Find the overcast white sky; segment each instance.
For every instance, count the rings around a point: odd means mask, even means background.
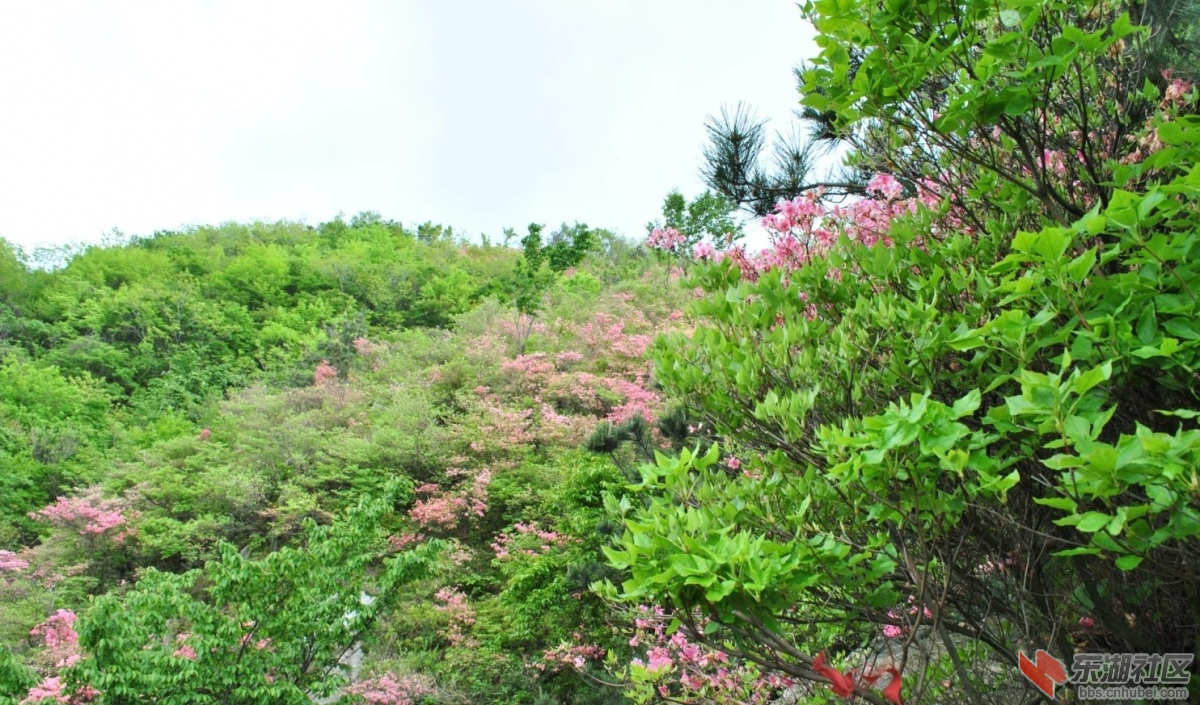
[[[812,30],[789,0],[368,0],[119,1],[4,2],[0,13],[0,236],[26,247],[97,239],[115,226],[129,235],[219,221],[292,219],[315,223],[369,209],[409,225],[430,220],[473,233],[499,234],[503,228],[578,221],[639,236],[672,187],[692,196],[704,189],[698,176],[706,115],[744,100],[782,129],[797,101],[790,68],[813,52]]]

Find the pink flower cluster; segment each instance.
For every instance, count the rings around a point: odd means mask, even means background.
[[[793,199],[780,201],[774,213],[764,217],[761,223],[771,239],[771,246],[758,253],[750,254],[740,245],[719,252],[711,246],[697,247],[695,254],[698,259],[720,262],[727,258],[737,265],[746,279],[754,280],[767,271],[776,268],[788,271],[802,267],[817,256],[823,256],[842,238],[863,246],[891,245],[887,233],[896,218],[916,211],[918,202],[935,208],[941,201],[932,182],[918,184],[916,198],[901,198],[905,186],[891,174],[877,174],[866,185],[868,196],[846,204],[828,205],[823,200],[824,190],[815,189]]]
[[[464,519],[470,516],[482,518],[487,511],[488,487],[493,476],[489,470],[482,470],[472,480],[452,490],[441,490],[435,486],[423,486],[418,490],[430,493],[430,497],[416,501],[410,512],[410,517],[420,526],[427,529],[453,529]]]
[[[893,175],[880,173],[870,179],[866,187],[867,192],[883,198],[885,201],[892,201],[898,198],[903,192],[903,186]]]
[[[29,515],[31,519],[47,521],[54,525],[73,529],[85,538],[102,537],[110,538],[116,543],[120,543],[133,533],[123,512],[124,504],[121,500],[105,500],[100,498],[98,490],[94,489],[84,496],[71,498],[59,497],[55,503]]]
[[[530,354],[520,355],[515,358],[501,363],[501,371],[515,381],[521,392],[531,394],[541,390],[556,371],[556,366],[543,351]]]
[[[648,328],[649,324],[644,315],[635,309],[627,317],[621,318],[602,312],[595,315],[590,321],[578,327],[577,334],[593,358],[610,351],[627,358],[641,358],[652,339],[651,335],[627,333],[627,327]]]
[[[554,672],[564,667],[571,667],[577,670],[582,670],[589,661],[600,661],[607,655],[607,651],[603,648],[596,645],[580,643],[573,644],[564,643],[555,648],[545,651],[541,661],[533,663],[532,667],[542,672]],[[578,632],[572,635],[576,642],[581,642],[583,637]]]
[[[649,390],[643,385],[627,381],[622,378],[597,378],[598,383],[609,391],[618,396],[624,400],[612,408],[607,417],[608,420],[615,424],[623,423],[635,415],[641,415],[646,421],[651,422],[656,418],[656,413],[661,404],[661,400],[658,394]]]
[[[531,447],[580,443],[601,418],[621,423],[637,413],[652,421],[661,408],[661,397],[648,389],[650,363],[644,358],[655,328],[642,312],[631,305],[634,295],[620,292],[608,296],[615,312],[599,312],[580,325],[561,319],[550,322],[548,343],[574,342],[580,347],[556,352],[532,352],[497,361],[505,375],[505,382],[476,388],[482,417],[477,440],[470,445],[477,458],[485,458],[493,467],[502,468]],[[602,368],[603,376],[591,372]]]
[[[77,617],[71,610],[58,609],[56,613],[30,631],[32,636],[41,637],[47,647],[52,649],[63,648],[74,648],[78,641],[78,636],[73,627]]]
[[[346,693],[359,697],[371,705],[413,705],[418,702],[425,696],[434,693],[434,681],[426,676],[417,674],[398,676],[384,673],[384,675],[352,684],[345,689]]]
[[[487,447],[492,446],[494,450],[505,451],[515,447],[533,443],[536,438],[536,421],[533,417],[534,410],[530,408],[512,410],[504,408],[497,397],[489,397],[484,405],[484,423],[481,429],[484,440],[475,442],[471,449],[478,455],[484,455]]]
[[[552,424],[559,426],[567,426],[571,424],[571,418],[559,413],[549,404],[542,401],[538,399],[540,414],[540,420]]]
[[[63,668],[71,666],[81,658],[78,649],[78,636],[73,627],[77,617],[72,611],[59,609],[56,613],[32,629],[29,635],[41,639],[47,650],[47,654],[55,668]]]
[[[387,540],[393,551],[401,551],[406,550],[427,538],[423,533],[416,533],[406,532],[401,534],[388,536]]]
[[[506,560],[516,553],[531,556],[540,555],[556,546],[565,546],[572,542],[573,538],[554,531],[543,530],[536,522],[525,523],[516,521],[510,532],[503,532],[497,535],[491,546],[498,560]]]
[[[1170,81],[1164,93],[1162,101],[1164,108],[1171,106],[1176,107],[1183,107],[1196,98],[1192,93],[1194,87],[1192,83],[1175,77],[1170,69],[1162,71],[1162,75],[1164,79]]]
[[[322,360],[317,366],[314,371],[314,386],[321,387],[327,385],[336,379],[339,371],[326,360]]]
[[[918,608],[915,596],[911,595],[907,598],[909,604],[908,613],[910,620],[906,620],[902,615],[894,610],[889,610],[887,617],[895,622],[904,622],[911,621],[918,624],[922,619],[927,621],[933,618],[932,612],[928,606]],[[904,627],[891,623],[883,626],[882,633],[885,638],[892,639],[902,637],[907,633]]]
[[[762,224],[772,239],[772,246],[752,260],[736,249],[729,253],[744,270],[748,264],[753,272],[760,273],[775,267],[788,270],[803,266],[814,256],[825,253],[843,237],[854,243],[870,246],[880,243],[891,245],[887,235],[893,220],[916,209],[917,199],[899,199],[904,188],[893,176],[879,173],[868,182],[867,190],[871,197],[859,199],[848,204],[829,206],[822,201],[823,192],[817,189],[789,201],[782,201],[777,205],[775,214],[764,217]],[[924,187],[921,195],[930,198]]]
[[[353,345],[357,354],[361,356],[369,356],[378,352],[382,349],[381,345],[374,343],[368,339],[360,336],[353,341]]]
[[[477,456],[487,457],[496,463],[513,453],[522,453],[526,447],[543,444],[573,444],[579,442],[594,425],[596,420],[572,415],[568,412],[586,411],[594,414],[607,407],[599,399],[595,389],[586,384],[579,384],[580,380],[593,380],[592,376],[584,372],[556,373],[546,381],[547,389],[535,389],[515,378],[513,388],[518,393],[532,394],[532,398],[525,396],[520,399],[525,408],[513,409],[504,406],[499,395],[487,391],[484,395],[482,434],[482,438],[472,443],[472,449]]]
[[[647,244],[650,248],[657,249],[666,252],[676,252],[686,241],[686,236],[676,229],[671,227],[664,228],[654,228],[648,237]]]
[[[260,651],[265,650],[274,650],[270,648],[272,638],[262,638],[255,641],[253,632],[242,635],[240,639],[239,646],[243,648],[249,645]]]
[[[666,626],[672,619],[661,607],[638,606],[635,616],[636,633],[629,642],[632,647],[646,646],[645,658],[634,658],[630,666],[642,669],[656,681],[659,696],[687,702],[695,701],[734,702],[764,705],[772,701],[775,693],[793,684],[790,680],[773,674],[764,676],[753,664],[733,664],[727,655],[692,641],[682,629],[667,636]]]
[[[1011,556],[1003,561],[995,560],[989,558],[975,568],[977,571],[985,574],[998,573],[1003,573],[1007,570],[1015,565],[1015,561]]]
[[[1151,155],[1163,149],[1164,145],[1158,132],[1156,121],[1171,122],[1180,110],[1196,100],[1198,95],[1194,90],[1194,85],[1184,80],[1175,78],[1172,71],[1169,69],[1162,72],[1163,79],[1170,81],[1159,104],[1160,113],[1147,118],[1144,127],[1144,133],[1140,135],[1131,134],[1126,136],[1127,141],[1136,143],[1136,149],[1120,159],[1120,163],[1129,164],[1139,163]]]
[[[693,254],[696,259],[702,260],[717,259],[717,251],[711,243],[707,242],[700,242],[693,248]]]
[[[25,699],[21,700],[19,705],[31,705],[38,703],[54,702],[70,705],[78,705],[89,702],[98,696],[99,692],[87,684],[81,687],[73,694],[66,692],[64,685],[59,677],[46,677],[29,691]]]
[[[193,647],[186,642],[190,635],[189,633],[179,633],[175,639],[177,646],[173,653],[173,656],[190,660],[195,660],[199,657]]]
[[[470,646],[471,642],[466,633],[475,622],[475,613],[468,603],[466,596],[456,588],[446,587],[438,591],[435,596],[436,603],[434,609],[438,612],[449,617],[450,623],[442,635],[448,640],[452,646]]]
[[[558,368],[562,369],[567,367],[582,360],[584,355],[577,351],[563,351],[555,355],[555,358]]]
[[[14,552],[6,550],[0,550],[0,572],[15,572],[25,569],[29,565],[28,561],[21,558]]]

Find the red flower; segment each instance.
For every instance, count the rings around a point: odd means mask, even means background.
[[[854,695],[855,688],[853,675],[843,673],[825,664],[825,656],[822,651],[817,656],[812,666],[813,671],[829,680],[833,692],[841,697],[848,698]]]
[[[887,700],[895,705],[903,705],[901,694],[901,689],[902,685],[901,674],[893,667],[889,667],[885,672],[891,675],[891,680],[888,685],[882,692],[884,696]]]
[[[813,672],[829,680],[832,691],[837,695],[848,699],[854,696],[855,692],[854,672],[843,673],[826,664],[825,656],[822,651],[817,656],[812,665]],[[859,674],[862,682],[869,685],[874,685],[882,675],[887,674],[891,677],[889,683],[882,691],[884,698],[894,705],[904,705],[901,694],[902,680],[900,672],[895,667],[889,667],[880,672],[872,674]]]

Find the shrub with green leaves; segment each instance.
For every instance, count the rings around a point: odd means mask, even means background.
[[[392,510],[392,497],[387,494],[363,501],[343,518],[324,528],[308,521],[303,545],[283,548],[260,559],[247,559],[233,545],[223,544],[218,558],[199,570],[177,575],[150,570],[127,594],[101,596],[78,624],[79,647],[84,657],[66,672],[75,689],[89,686],[99,692],[96,703],[123,703],[149,698],[156,702],[310,703],[312,697],[324,697],[348,682],[349,670],[343,659],[365,639],[381,613],[403,596],[404,586],[427,575],[441,546],[436,542],[392,556],[380,527],[385,514]]]
[[[922,205],[886,224],[886,238],[870,247],[844,237],[824,250],[793,254],[828,234],[782,232],[771,260],[794,265],[749,273],[743,253],[695,267],[691,283],[704,289],[695,333],[666,337],[656,348],[656,375],[666,389],[714,427],[720,450],[666,457],[643,469],[638,500],[612,505],[627,528],[609,560],[631,575],[612,595],[672,607],[687,633],[793,679],[828,682],[816,654],[852,655],[849,666],[910,663],[904,689],[907,702],[1011,702],[1022,686],[1002,676],[1021,652],[1044,647],[1067,661],[1076,650],[1192,653],[1200,620],[1200,474],[1195,323],[1200,282],[1200,119],[1193,115],[1196,89],[1178,81],[1159,87],[1123,73],[1110,85],[1105,70],[1131,71],[1143,35],[1115,3],[830,3],[809,5],[823,51],[808,73],[806,104],[834,112],[845,129],[889,143],[862,142],[862,159],[892,153],[900,179],[916,186]],[[1020,165],[1022,139],[1105,140],[1059,171],[1041,151],[1063,142],[1037,142],[1039,165]],[[1014,162],[978,158],[999,143],[1018,147]],[[1017,70],[1014,46],[1039,57]],[[883,701],[861,680],[855,694]],[[1087,119],[1096,134],[1073,133]]]

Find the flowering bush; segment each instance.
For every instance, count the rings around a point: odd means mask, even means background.
[[[826,206],[819,188],[778,205],[763,223],[775,238],[767,251],[709,253],[691,270],[699,325],[691,335],[673,335],[655,345],[656,374],[667,392],[711,422],[713,440],[737,449],[741,469],[722,462],[720,446],[692,448],[642,468],[636,497],[608,503],[626,527],[609,564],[631,576],[606,592],[630,604],[658,601],[686,622],[692,614],[712,620],[686,637],[759,664],[764,672],[875,703],[935,700],[941,682],[953,702],[1004,702],[1022,683],[997,684],[995,665],[1016,662],[1017,643],[1069,654],[1098,628],[1114,652],[1171,647],[1193,651],[1194,635],[1165,616],[1196,599],[1163,590],[1165,574],[1199,585],[1191,570],[1179,568],[1200,533],[1193,474],[1166,469],[1191,466],[1200,446],[1195,399],[1197,254],[1197,123],[1187,86],[1143,86],[1134,44],[1148,31],[1133,27],[1115,4],[1071,3],[1035,8],[1022,4],[852,3],[807,5],[822,35],[823,54],[805,74],[805,105],[829,114],[858,147],[856,167],[890,161],[855,200]],[[835,642],[902,654],[880,670],[838,670],[825,655]],[[679,656],[658,645],[643,667],[671,673]],[[1071,70],[1023,71],[1026,50]],[[956,61],[932,61],[933,45]],[[1122,165],[1135,143],[1149,148]],[[966,30],[943,35],[946,22]],[[863,61],[847,72],[846,55]]]
[[[735,661],[727,654],[691,640],[686,633],[687,627],[670,631],[673,616],[661,608],[639,605],[632,613],[635,629],[628,645],[643,656],[635,656],[617,674],[629,681],[633,702],[654,702],[661,698],[717,705],[733,705],[737,703],[763,704],[773,702],[782,691],[793,683],[790,679],[772,674],[765,675],[752,663]],[[705,624],[701,622],[695,625],[703,630]]]
[[[719,264],[727,258],[737,266],[746,279],[753,281],[764,273],[776,268],[785,272],[807,265],[814,257],[823,257],[842,239],[867,247],[880,243],[890,244],[888,233],[894,219],[916,212],[918,204],[936,207],[941,200],[932,189],[932,184],[922,185],[917,198],[901,198],[904,188],[895,177],[889,174],[876,174],[866,185],[867,196],[845,204],[828,205],[820,188],[791,199],[778,202],[774,213],[763,217],[761,224],[770,239],[770,246],[752,255],[741,245],[719,250],[709,243],[697,244],[694,254],[696,260]],[[646,242],[649,247],[661,247],[660,241],[652,238]],[[840,270],[833,270],[832,276],[841,276]]]
[[[98,490],[93,490],[89,496],[75,498],[59,497],[55,503],[31,514],[31,518],[46,521],[55,525],[71,528],[84,538],[106,537],[117,543],[121,543],[130,531],[123,513],[123,504],[117,500],[103,500],[98,497]]]
[[[108,580],[114,577],[114,573],[122,569],[128,557],[128,547],[124,545],[136,532],[130,521],[137,517],[137,512],[130,512],[128,499],[103,499],[99,487],[92,487],[85,494],[75,497],[59,497],[55,503],[29,514],[31,519],[50,524],[62,530],[68,538],[63,539],[63,544],[75,546],[68,553],[79,556],[82,562],[56,570],[52,566],[40,565],[33,572],[32,577],[47,579],[47,584],[53,584],[63,575],[86,572],[97,577],[100,589],[104,589]],[[31,556],[47,553],[46,546],[32,551]]]
[[[565,546],[573,541],[572,537],[566,536],[557,532],[543,530],[535,523],[515,522],[511,530],[497,534],[491,546],[497,560],[504,560],[509,558],[515,553],[521,553],[530,556],[536,556],[556,546]]]
[[[325,697],[344,684],[339,663],[404,592],[402,586],[430,576],[441,544],[435,541],[398,554],[388,551],[379,524],[395,520],[390,516],[403,488],[393,482],[382,497],[366,501],[325,527],[308,521],[300,547],[284,547],[259,559],[245,558],[233,545],[222,545],[219,558],[199,570],[177,575],[150,570],[126,593],[102,595],[78,621],[62,611],[38,630],[50,650],[71,648],[61,657],[55,652],[55,666],[64,667],[68,681],[103,684],[102,690],[117,693],[135,692],[150,700],[165,700],[183,693],[198,697],[232,698],[257,703],[306,703],[314,696]]]
[[[326,360],[322,360],[315,369],[313,375],[313,381],[314,385],[320,387],[328,385],[337,379],[339,371]]]
[[[28,561],[19,557],[16,553],[6,550],[0,550],[0,572],[15,572],[23,570],[29,566]]]
[[[436,485],[428,485],[418,488],[418,492],[429,496],[415,502],[409,514],[419,527],[429,530],[437,529],[450,530],[455,528],[463,521],[469,518],[482,518],[487,511],[487,491],[493,475],[489,470],[481,470],[472,479],[453,490],[444,491]]]
[[[665,228],[654,228],[651,232],[646,243],[651,247],[666,252],[675,252],[686,242],[686,237],[678,230],[672,227]]]
[[[63,668],[72,665],[79,660],[80,656],[78,652],[78,635],[73,628],[77,617],[72,611],[60,609],[45,621],[34,628],[30,633],[34,638],[40,638],[46,649],[48,660],[57,668]]]
[[[59,673],[61,669],[69,668],[80,660],[79,637],[74,627],[77,617],[73,612],[61,609],[30,631],[31,637],[41,642],[44,649],[37,658],[38,670],[44,674],[42,680],[30,689],[21,705],[44,702],[67,703],[74,705],[90,702],[100,694],[97,690],[86,684],[68,689]]]
[[[99,692],[89,686],[83,686],[72,692],[67,689],[61,678],[57,677],[47,677],[37,685],[30,689],[26,698],[20,701],[20,705],[32,705],[36,703],[65,703],[69,705],[80,705],[91,702],[98,696]]]
[[[435,610],[448,618],[449,626],[444,630],[443,635],[452,646],[465,646],[470,647],[479,643],[469,637],[469,631],[476,620],[474,611],[468,603],[465,595],[455,588],[448,587],[440,589],[435,596]]]
[[[394,676],[390,673],[384,675],[355,683],[344,689],[347,694],[360,698],[371,705],[416,705],[426,696],[435,692],[433,680],[427,677],[419,675],[410,675]]]

